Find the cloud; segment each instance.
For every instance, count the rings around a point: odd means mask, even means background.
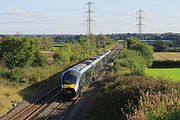
[[[24,17],[23,18],[25,17],[33,19],[40,20],[52,21],[56,20],[56,17],[51,16],[46,13],[46,14],[42,12],[38,11],[35,11],[31,12],[33,11],[29,12],[31,11],[27,11],[20,9],[16,9],[14,10],[10,10],[8,13],[8,14],[20,17]]]
[[[20,9],[15,9],[17,10],[10,10],[8,13],[12,15],[19,16],[33,16],[33,13],[25,11]]]

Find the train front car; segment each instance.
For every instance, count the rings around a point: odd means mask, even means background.
[[[76,84],[78,80],[80,77],[80,73],[78,71],[74,70],[68,70],[66,71],[62,74],[61,80],[62,90],[62,92],[63,98],[68,99],[72,99],[76,97],[78,93],[77,94],[78,86],[77,84]]]

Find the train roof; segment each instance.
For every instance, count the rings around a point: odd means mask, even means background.
[[[98,62],[108,54],[110,53],[110,51],[106,51],[106,52],[101,53],[97,55],[82,62],[67,70],[67,71],[71,70],[80,71],[78,72],[83,73],[91,67]]]

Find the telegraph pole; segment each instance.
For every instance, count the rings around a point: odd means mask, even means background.
[[[137,16],[138,24],[137,25],[138,29],[139,39],[142,39],[142,27],[144,27],[146,26],[142,23],[144,19],[143,14],[144,16],[144,11],[140,9],[137,11],[138,17]]]
[[[88,35],[92,34],[92,23],[96,21],[94,20],[92,14],[96,13],[92,10],[92,5],[94,5],[94,4],[92,1],[91,3],[90,0],[89,1],[89,2],[86,3],[85,4],[85,8],[86,6],[88,10],[85,12],[86,16],[86,21],[85,19],[86,25],[86,32]]]

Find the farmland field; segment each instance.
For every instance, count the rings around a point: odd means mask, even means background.
[[[170,60],[177,61],[179,60],[180,62],[180,52],[155,52],[154,54],[155,60],[160,61]]]
[[[180,82],[180,68],[178,68],[172,69],[174,68],[170,69],[165,69],[161,68],[163,69],[159,68],[161,69],[147,69],[146,74],[149,76],[151,76],[155,78],[159,77],[172,80],[172,81],[176,81]]]

